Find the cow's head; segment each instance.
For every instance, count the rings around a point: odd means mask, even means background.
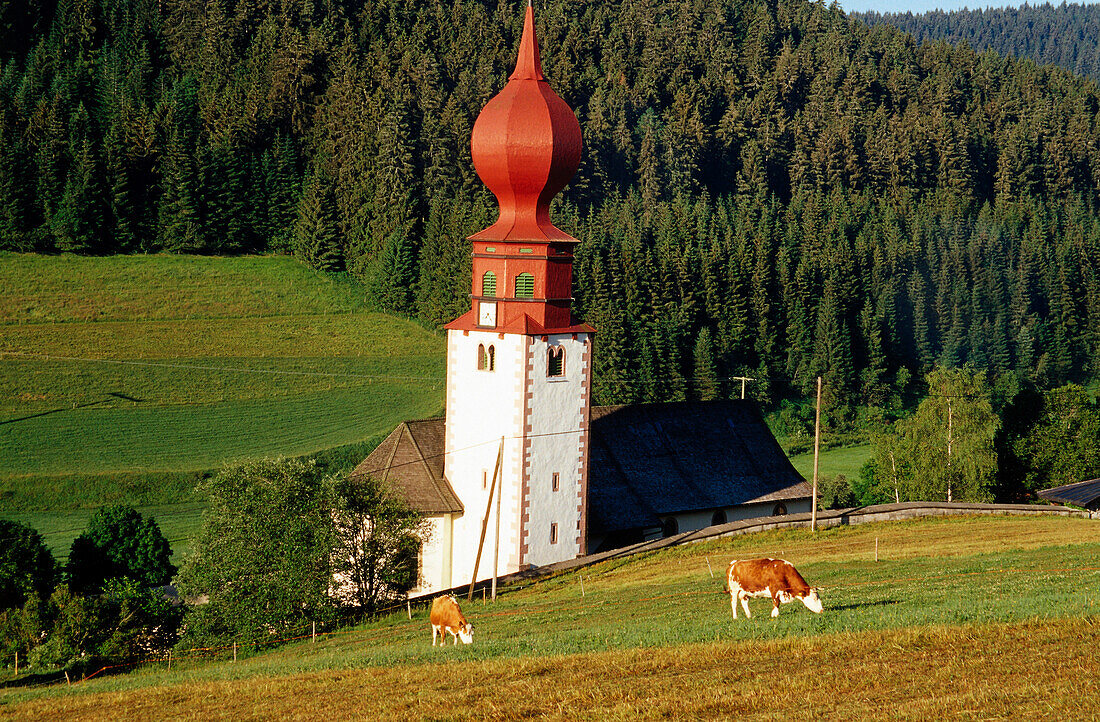
[[[818,588],[811,588],[809,593],[800,598],[801,600],[808,609],[816,613],[822,613],[823,609],[823,605],[818,593]]]
[[[473,628],[472,624],[468,623],[458,629],[458,638],[465,644],[472,643]]]

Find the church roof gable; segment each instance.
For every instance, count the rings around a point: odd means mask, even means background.
[[[405,500],[409,507],[423,514],[462,513],[463,505],[443,475],[444,418],[404,421],[352,472],[351,477],[375,476],[380,478]]]

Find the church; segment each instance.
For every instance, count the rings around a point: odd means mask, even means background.
[[[413,594],[431,593],[628,544],[745,518],[810,511],[810,487],[790,464],[753,403],[745,401],[692,402],[592,408],[590,401],[594,329],[571,314],[573,250],[580,241],[552,225],[549,204],[575,174],[581,158],[581,130],[573,110],[552,90],[543,75],[532,9],[528,4],[516,65],[503,90],[486,104],[472,129],[471,152],[477,174],[498,199],[499,217],[493,225],[472,236],[471,309],[447,325],[446,417],[403,422],[351,474],[378,477],[431,522],[431,535],[420,551],[420,584]]]

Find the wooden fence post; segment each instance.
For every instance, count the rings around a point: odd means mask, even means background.
[[[233,646],[233,662],[236,663],[237,659],[237,643],[238,642],[234,641]]]
[[[411,609],[411,601],[407,600],[407,605],[408,619],[412,620]]]
[[[711,578],[714,578],[714,574],[709,559],[709,555],[706,559],[707,564],[709,573]]]
[[[314,643],[316,642],[316,621],[312,622],[312,637],[311,642]]]
[[[578,575],[580,580],[580,584],[582,596],[582,599],[585,595],[585,592],[583,578],[583,573],[578,572]]]
[[[172,656],[171,649],[168,649],[168,654],[167,671],[171,672],[171,664]]]

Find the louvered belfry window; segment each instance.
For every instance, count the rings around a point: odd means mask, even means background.
[[[534,279],[532,274],[528,273],[520,273],[515,280],[515,298],[533,298],[534,288]]]
[[[487,297],[496,297],[497,293],[496,288],[496,276],[492,271],[488,271],[483,274],[482,292],[482,296]]]
[[[478,349],[478,355],[477,370],[487,370],[488,366],[488,358],[484,344],[479,344]]]

